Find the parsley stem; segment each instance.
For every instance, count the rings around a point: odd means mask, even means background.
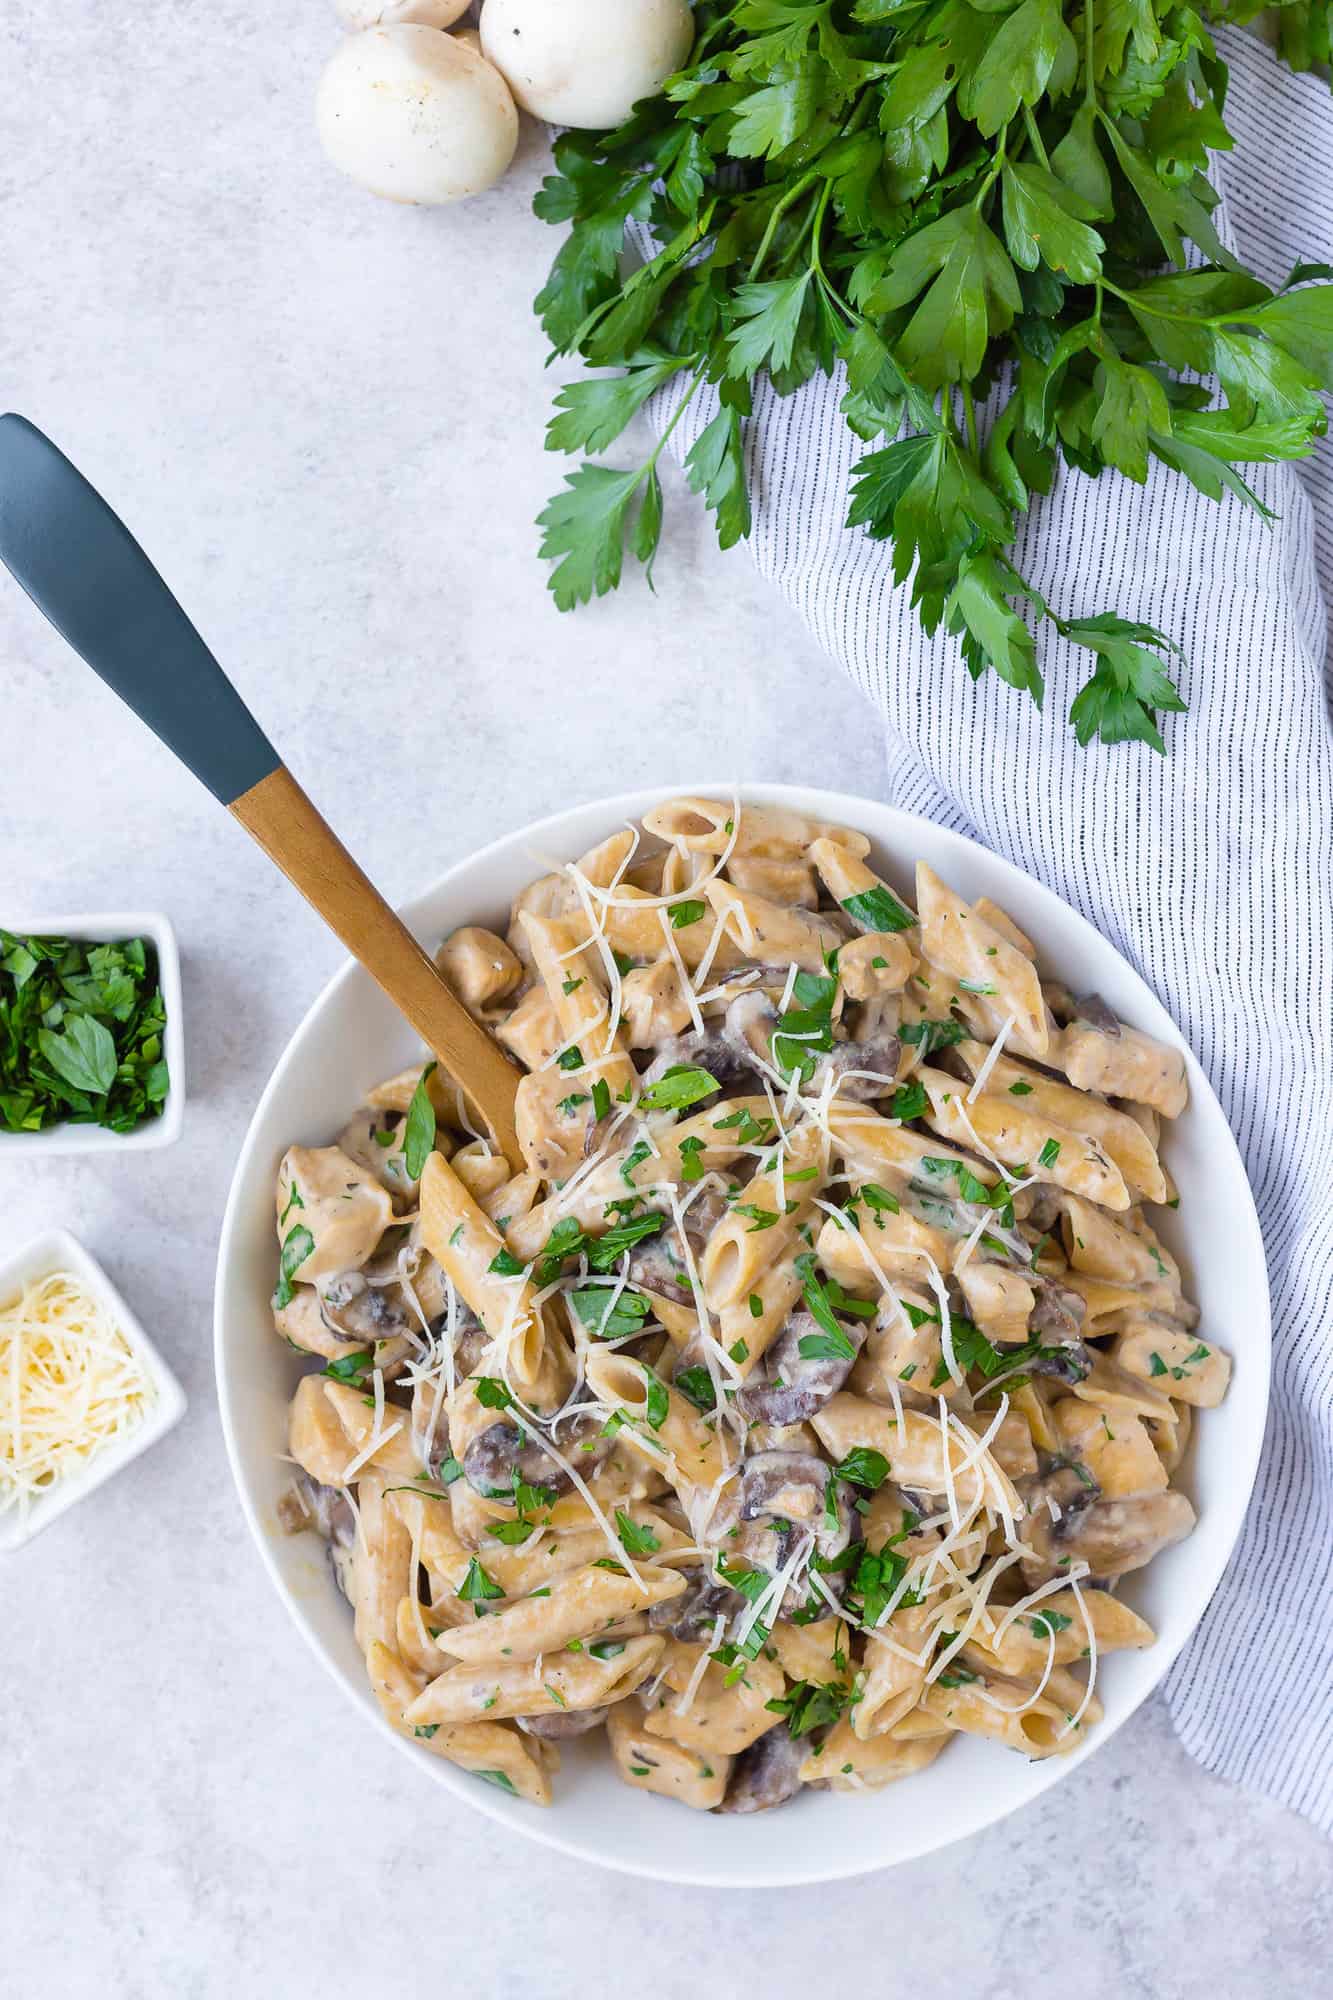
[[[965,379],[961,384],[961,390],[969,447],[974,458],[979,455],[978,431],[974,396],[971,383]]]
[[[689,387],[665,426],[655,447],[642,470],[645,475],[652,470],[671,435],[704,379],[706,362],[704,357],[700,357]]]
[[[1245,309],[1226,311],[1210,315],[1194,315],[1170,311],[1154,301],[1149,301],[1123,289],[1108,278],[1103,277],[1097,284],[1098,293],[1104,288],[1136,310],[1152,316],[1197,328],[1228,325],[1246,320],[1250,316]]]
[[[747,273],[747,282],[754,282],[771,246],[779,221],[788,208],[808,190],[818,176],[811,170],[797,180],[792,186],[773,206],[763,235]]]
[[[1031,107],[1024,103],[1023,114],[1028,137],[1041,165],[1046,171],[1050,172],[1050,161],[1046,148],[1042,139]]]

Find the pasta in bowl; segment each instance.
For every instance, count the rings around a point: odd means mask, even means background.
[[[712,792],[647,800],[543,874],[442,911],[441,969],[523,1067],[517,1116],[525,1169],[515,1176],[475,1135],[455,1091],[421,1058],[323,1090],[323,1116],[284,1132],[267,1281],[292,1364],[284,1459],[265,1481],[269,1558],[284,1566],[322,1534],[341,1594],[344,1639],[387,1726],[425,1758],[488,1780],[505,1811],[627,1785],[647,1844],[685,1819],[756,1855],[755,1881],[853,1871],[949,1837],[1036,1790],[1098,1734],[1113,1670],[1181,1643],[1139,1589],[1161,1567],[1186,1577],[1199,1540],[1197,1615],[1240,1514],[1199,1494],[1188,1459],[1193,1411],[1226,1425],[1230,1342],[1192,1300],[1171,1242],[1177,1161],[1162,1132],[1190,1128],[1190,1064],[1117,960],[1113,983],[1028,935],[1033,889],[993,860],[980,883],[969,845],[863,802]],[[1020,1770],[923,1840],[901,1833],[959,1756]],[[815,1869],[775,1828],[874,1811],[877,1834],[849,1867]],[[617,1837],[599,1858],[635,1865]],[[876,843],[862,825],[902,822]]]

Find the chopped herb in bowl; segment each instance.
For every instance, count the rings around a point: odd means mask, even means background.
[[[45,936],[22,936],[0,929],[0,1132],[34,1133],[62,1123],[99,1125],[122,1135],[162,1114],[170,1082],[164,1051],[166,1015],[155,948],[144,937],[108,942]]]

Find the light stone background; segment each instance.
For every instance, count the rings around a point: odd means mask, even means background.
[[[1072,1781],[991,1833],[925,1862],[840,1888],[727,1896],[626,1882],[513,1840],[427,1786],[355,1718],[299,1640],[261,1571],[232,1495],[211,1387],[210,1302],[214,1249],[232,1161],[262,1081],[339,949],[203,792],[88,675],[5,579],[0,586],[0,916],[135,906],[169,911],[184,947],[190,1103],[177,1148],[124,1161],[0,1165],[0,1255],[52,1221],[69,1224],[112,1270],[173,1363],[192,1400],[187,1420],[156,1452],[0,1570],[0,1995],[129,1996],[571,1996],[610,1981],[668,1997],[751,1987],[779,1999],[820,1989],[1006,2000],[1059,1985],[1087,1999],[1189,2000],[1319,1990],[1330,1946],[1330,1849],[1296,1818],[1206,1777],[1186,1759],[1154,1703]],[[736,552],[724,559],[672,471],[656,600],[636,580],[613,602],[561,619],[545,595],[531,521],[557,477],[541,441],[552,382],[528,304],[557,238],[528,213],[545,141],[528,127],[514,175],[494,194],[449,212],[379,205],[325,168],[310,130],[313,82],[337,31],[328,4],[5,0],[0,18],[0,401],[46,426],[128,517],[293,765],[391,897],[406,896],[471,846],[571,799],[704,769],[878,791],[878,722]]]

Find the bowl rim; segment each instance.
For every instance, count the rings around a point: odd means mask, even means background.
[[[507,830],[458,859],[397,908],[411,930],[417,910],[521,840],[554,854],[563,827],[592,813],[605,818],[608,832],[659,803],[679,797],[727,798],[782,806],[856,826],[858,809],[891,816],[905,846],[914,827],[985,860],[1045,906],[1057,926],[1075,926],[1113,953],[1136,987],[1147,1031],[1169,1037],[1183,1052],[1191,1092],[1210,1101],[1248,1200],[1228,1224],[1250,1237],[1247,1254],[1260,1280],[1262,1311],[1247,1364],[1256,1371],[1248,1399],[1251,1423],[1244,1449],[1230,1464],[1231,1527],[1195,1571],[1191,1616],[1174,1637],[1154,1642],[1152,1677],[1072,1753],[1034,1763],[1027,1797],[1007,1804],[960,1802],[957,1822],[908,1855],[817,1861],[812,1857],[757,1875],[728,1871],[711,1860],[697,1868],[649,1864],[602,1850],[562,1828],[558,1806],[547,1812],[515,1809],[440,1759],[430,1759],[431,1775],[470,1808],[561,1853],[639,1879],[701,1887],[746,1889],[812,1886],[866,1875],[941,1851],[1029,1806],[1101,1748],[1159,1688],[1187,1642],[1194,1636],[1238,1543],[1263,1448],[1271,1384],[1272,1354],[1271,1297],[1262,1235],[1243,1159],[1217,1095],[1178,1025],[1135,964],[1083,914],[1047,885],[969,835],[886,801],[818,786],[728,778],[647,785],[570,805]],[[279,1567],[249,1490],[231,1406],[231,1373],[225,1353],[229,1269],[243,1195],[264,1118],[318,1015],[362,968],[350,957],[324,983],[287,1039],[256,1104],[236,1159],[220,1231],[214,1290],[214,1363],[223,1436],[234,1487],[259,1557],[294,1624],[344,1697],[419,1768],[425,1754],[397,1732],[347,1679],[303,1613]]]
[[[71,1123],[68,1119],[35,1133],[0,1131],[0,1157],[11,1151],[51,1157],[137,1152],[161,1149],[176,1142],[182,1130],[186,1097],[186,1074],[182,979],[179,946],[174,926],[165,912],[134,910],[30,916],[5,917],[3,928],[15,935],[66,937],[76,942],[103,943],[147,936],[157,952],[160,983],[166,1015],[163,1050],[169,1069],[169,1088],[158,1118],[143,1121],[127,1133],[115,1133],[102,1126]]]

